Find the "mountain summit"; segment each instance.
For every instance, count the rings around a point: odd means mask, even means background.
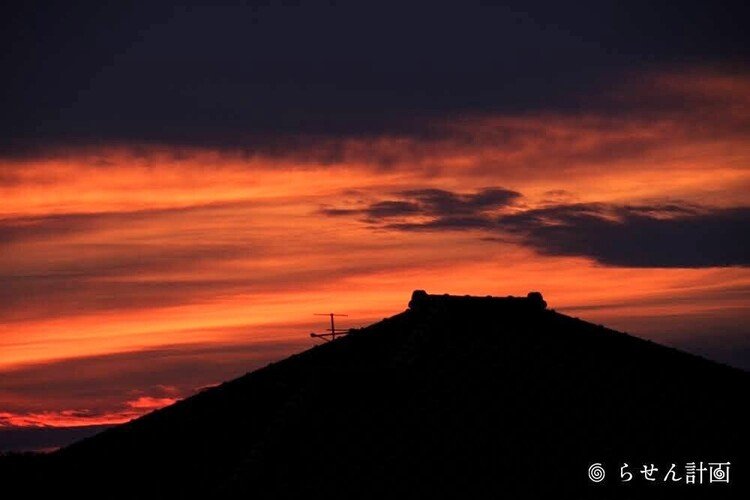
[[[30,493],[70,493],[83,498],[344,498],[542,498],[748,498],[748,393],[750,378],[748,373],[549,310],[540,293],[532,292],[526,297],[483,297],[436,295],[415,291],[406,311],[288,358],[46,456],[15,465],[12,483]],[[729,483],[709,482],[708,463],[729,463]],[[705,464],[701,484],[685,484],[686,464]],[[599,483],[589,476],[595,463],[606,473]],[[664,480],[672,463],[681,481]],[[641,470],[650,464],[656,469],[650,479]]]

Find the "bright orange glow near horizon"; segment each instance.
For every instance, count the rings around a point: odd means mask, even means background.
[[[25,159],[0,160],[0,269],[5,289],[0,307],[0,426],[73,426],[123,422],[240,372],[241,363],[210,371],[191,387],[152,390],[155,375],[136,389],[125,384],[120,392],[93,402],[79,393],[33,401],[20,396],[20,373],[48,371],[46,376],[64,378],[63,366],[125,355],[146,366],[139,354],[184,347],[193,359],[210,358],[195,346],[213,349],[210,359],[217,366],[237,345],[287,345],[256,359],[258,365],[311,343],[303,338],[318,324],[312,314],[332,310],[348,313],[347,326],[360,326],[404,310],[412,289],[423,288],[432,293],[516,295],[539,289],[553,309],[671,344],[702,335],[736,339],[749,316],[750,271],[742,265],[617,265],[619,257],[541,245],[538,239],[521,236],[522,224],[498,231],[488,221],[540,213],[549,208],[603,207],[601,219],[631,216],[621,207],[638,207],[635,220],[657,211],[649,223],[674,216],[672,205],[691,215],[748,207],[750,184],[750,79],[720,75],[684,76],[669,74],[649,83],[704,104],[687,110],[610,117],[590,111],[584,116],[551,113],[517,116],[470,116],[434,126],[442,132],[434,138],[391,137],[327,140],[308,148],[267,155],[162,146],[116,146],[44,152]],[[441,190],[462,200],[463,219],[447,221],[457,226],[428,225],[446,214],[425,211],[425,190]],[[480,195],[487,188],[508,191],[508,201],[484,206]]]

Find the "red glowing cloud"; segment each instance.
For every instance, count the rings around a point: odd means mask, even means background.
[[[750,275],[743,254],[729,261],[720,252],[706,262],[678,258],[694,235],[715,235],[742,222],[750,200],[750,77],[701,70],[643,76],[638,83],[611,89],[591,100],[610,103],[575,114],[549,111],[523,114],[467,113],[424,123],[431,133],[307,138],[280,148],[254,151],[118,144],[45,150],[34,156],[0,160],[0,278],[0,426],[72,426],[123,422],[187,396],[196,390],[303,347],[316,311],[347,311],[354,327],[402,310],[412,288],[441,292],[508,295],[541,289],[553,308],[678,345],[702,345],[708,353],[718,338],[737,346],[744,334],[736,327],[750,318]],[[660,259],[633,261],[597,244],[639,234],[676,235],[659,242]],[[65,385],[67,398],[24,381],[36,378]],[[133,356],[105,371],[97,360]],[[110,389],[91,396],[84,391],[107,379]],[[77,363],[90,372],[64,370],[65,363]],[[161,383],[180,387],[173,392],[152,388]],[[682,246],[668,246],[679,235]]]

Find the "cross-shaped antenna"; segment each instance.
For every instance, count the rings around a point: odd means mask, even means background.
[[[342,335],[344,331],[336,330],[334,321],[334,317],[347,317],[347,314],[325,313],[316,313],[313,315],[324,316],[330,316],[330,328],[326,330],[328,333],[311,333],[310,336],[314,338],[321,338],[326,341],[335,340],[336,335]]]

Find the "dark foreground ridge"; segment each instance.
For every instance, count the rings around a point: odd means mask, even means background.
[[[87,498],[426,498],[748,498],[748,393],[750,376],[744,372],[548,310],[541,294],[531,293],[527,298],[457,297],[416,291],[406,311],[192,397],[44,457],[5,461],[0,468],[5,493],[19,487],[27,499],[47,494]],[[662,481],[672,462],[683,477],[686,462],[731,462],[730,484],[691,485]],[[588,467],[597,461],[607,472],[601,484],[588,480]],[[659,469],[651,483],[638,470],[651,462]],[[634,480],[620,483],[620,466],[627,462]]]

